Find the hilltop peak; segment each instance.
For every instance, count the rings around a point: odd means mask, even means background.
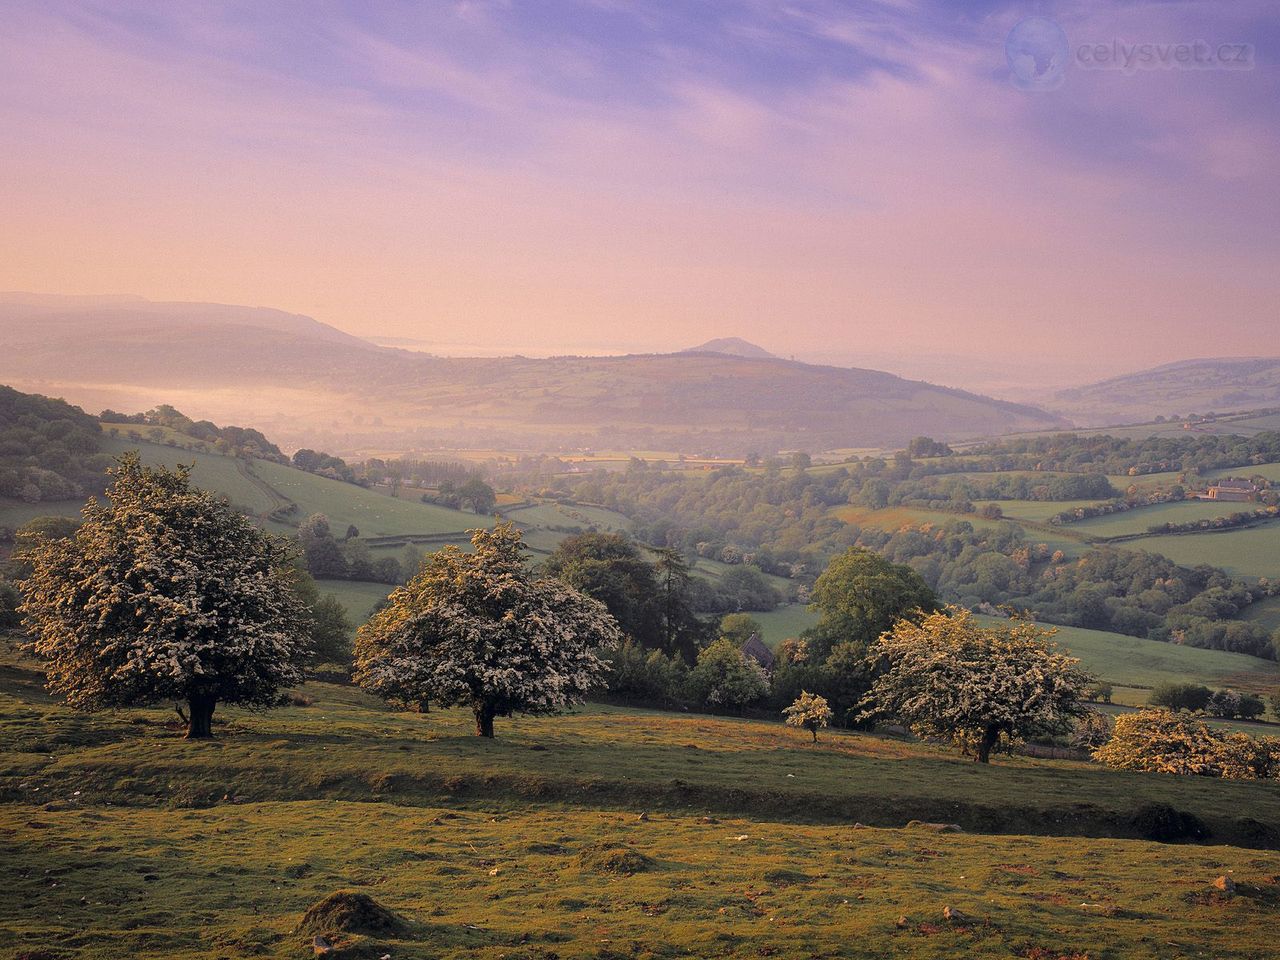
[[[738,337],[728,337],[711,339],[699,345],[679,351],[683,353],[712,353],[747,358],[779,359],[776,355],[755,344]]]

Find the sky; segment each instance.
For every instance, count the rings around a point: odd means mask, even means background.
[[[249,2],[0,0],[0,289],[243,303],[303,312],[350,332],[530,353],[677,349],[716,336],[742,336],[780,354],[814,358],[939,358],[1100,376],[1186,357],[1275,354],[1280,284],[1280,85],[1276,69],[1280,14],[1273,0],[1103,3],[784,0],[472,0]],[[1065,35],[1064,55],[1040,78],[1007,57],[1006,38],[1027,17],[1050,19]],[[1098,50],[1202,41],[1213,61],[1100,64]]]

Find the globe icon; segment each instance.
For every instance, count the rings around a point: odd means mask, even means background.
[[[1069,55],[1068,40],[1062,28],[1053,20],[1041,17],[1029,17],[1016,24],[1009,33],[1005,43],[1005,50],[1013,84],[1023,90],[1053,90],[1062,84]]]

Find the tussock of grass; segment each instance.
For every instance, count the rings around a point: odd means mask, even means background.
[[[343,890],[330,894],[306,909],[298,932],[314,934],[349,933],[377,936],[392,936],[407,932],[409,926],[403,919],[368,895],[363,893]]]

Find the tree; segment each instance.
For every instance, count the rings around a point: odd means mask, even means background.
[[[693,661],[699,638],[704,631],[704,626],[694,614],[690,596],[691,574],[690,566],[679,551],[673,548],[661,548],[656,551],[654,571],[660,593],[663,648],[672,656],[683,656],[689,663]]]
[[[1194,712],[1205,710],[1209,703],[1212,693],[1209,688],[1199,684],[1164,681],[1154,687],[1148,697],[1148,703],[1153,706],[1164,707],[1170,710],[1186,710]]]
[[[919,621],[901,620],[873,646],[872,655],[882,669],[864,700],[864,716],[893,718],[923,737],[949,737],[974,753],[975,760],[985,764],[1001,740],[1068,733],[1075,719],[1088,711],[1083,699],[1092,679],[1078,668],[1079,661],[1059,653],[1051,640],[1053,633],[1024,620],[994,627],[982,627],[968,610],[950,606]]]
[[[927,614],[939,608],[936,596],[919,575],[909,567],[893,563],[866,549],[854,547],[830,562],[813,589],[811,606],[821,612],[821,619],[813,634],[823,655],[839,642],[852,642],[868,645],[902,618],[914,615],[917,610]]]
[[[0,632],[17,629],[21,624],[21,617],[20,608],[22,601],[21,595],[17,587],[5,580],[0,579]]]
[[[747,706],[764,698],[769,692],[768,680],[763,669],[753,658],[746,656],[729,640],[719,639],[699,653],[696,666],[690,672],[689,685],[695,698],[700,702],[711,706],[740,711]]]
[[[469,504],[476,514],[489,514],[496,503],[496,494],[492,487],[477,477],[473,477],[466,482],[456,491],[461,502]]]
[[[65,695],[72,706],[86,709],[145,705],[167,700],[189,704],[188,739],[210,737],[214,710],[220,702],[267,708],[282,702],[282,691],[302,681],[301,665],[308,654],[306,612],[295,592],[287,542],[263,533],[224,501],[189,485],[190,468],[144,467],[135,454],[125,454],[113,471],[106,505],[91,499],[83,511],[83,523],[70,538],[44,541],[26,554],[33,573],[22,583],[23,611],[36,637],[34,651],[45,660],[49,688]]]
[[[653,565],[646,561],[635,543],[622,534],[589,532],[569,537],[561,542],[543,565],[544,572],[563,581],[574,588],[604,604],[624,634],[647,647],[662,647],[663,631],[658,601],[660,591]]]
[[[409,706],[468,706],[474,714],[478,736],[493,737],[494,718],[518,713],[551,715],[582,699],[591,688],[602,684],[607,668],[595,651],[615,646],[621,635],[604,605],[556,579],[532,577],[526,566],[520,532],[507,522],[492,529],[471,531],[472,553],[451,545],[428,556],[412,581],[392,593],[388,604],[357,631],[355,679],[361,686],[390,701]]]
[[[754,635],[759,635],[762,631],[759,622],[746,613],[733,613],[725,616],[721,619],[719,627],[720,637],[730,641],[740,648]]]
[[[303,571],[297,571],[294,588],[306,611],[307,634],[310,648],[309,663],[349,663],[351,655],[351,638],[354,628],[347,616],[346,609],[333,593],[321,594],[313,578]]]
[[[1094,751],[1094,759],[1114,768],[1147,772],[1242,779],[1275,777],[1280,766],[1280,738],[1252,738],[1245,734],[1214,731],[1204,722],[1186,713],[1160,709],[1148,709],[1116,717],[1113,736],[1108,742]]]
[[[327,517],[317,513],[308,517],[299,525],[298,538],[308,572],[317,579],[346,579],[350,572],[342,547],[333,535]]]
[[[786,724],[808,730],[812,733],[813,743],[817,741],[817,731],[828,726],[833,716],[833,712],[825,698],[803,691],[800,696],[789,706],[782,711],[786,718]]]

